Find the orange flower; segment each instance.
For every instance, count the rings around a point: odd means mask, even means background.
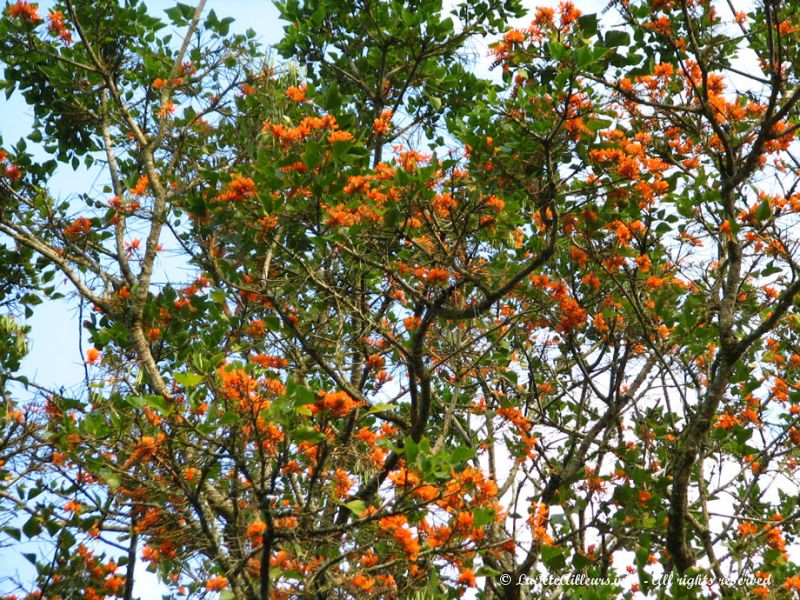
[[[416,316],[412,316],[404,319],[403,322],[405,327],[407,331],[412,331],[416,329],[420,326],[421,322],[421,318]]]
[[[366,593],[370,593],[375,585],[375,579],[366,575],[362,573],[358,573],[350,579],[350,583],[354,586],[360,589]]]
[[[338,497],[342,498],[346,496],[353,485],[354,481],[343,469],[340,468],[335,471],[334,476],[335,491]]]
[[[318,404],[320,408],[330,410],[335,416],[340,417],[345,416],[361,405],[361,403],[354,400],[345,391],[334,392],[326,393]]]
[[[85,217],[78,217],[74,222],[63,230],[63,233],[66,238],[76,238],[86,234],[91,230],[92,224],[91,220]]]
[[[541,503],[531,505],[531,515],[528,520],[533,531],[534,539],[544,545],[553,545],[553,539],[547,532],[547,528],[549,508],[546,504]]]
[[[576,246],[572,246],[569,251],[571,259],[582,269],[586,267],[588,256],[585,251],[580,248]]]
[[[674,69],[672,65],[668,63],[661,63],[655,66],[653,74],[658,77],[669,77],[674,73]]]
[[[130,191],[131,195],[136,196],[142,196],[146,194],[148,189],[149,183],[149,179],[146,175],[142,175],[137,181],[134,187]]]
[[[48,15],[48,30],[59,37],[67,45],[73,42],[71,33],[67,28],[64,21],[64,17],[62,11],[51,11]]]
[[[228,582],[227,578],[223,576],[218,575],[209,579],[205,582],[205,586],[207,591],[220,591],[224,590],[228,586]]]
[[[589,273],[583,277],[581,281],[585,284],[597,290],[601,287],[601,283],[599,277],[594,273]]]
[[[525,34],[521,31],[513,29],[504,34],[504,41],[511,43],[523,43],[525,40]]]
[[[463,585],[467,587],[474,588],[477,584],[475,574],[471,568],[467,568],[462,570],[459,574],[457,581],[458,585]]]
[[[739,424],[738,418],[727,413],[722,413],[718,418],[717,423],[713,426],[718,429],[730,430],[735,426]]]
[[[10,18],[21,18],[32,24],[35,24],[42,20],[38,12],[38,5],[22,0],[7,7],[7,13]]]
[[[101,356],[100,352],[97,348],[93,347],[88,349],[86,353],[86,357],[85,364],[90,364],[94,365],[98,362]]]
[[[788,577],[784,583],[784,588],[789,591],[800,591],[800,575],[793,575],[795,576]]]
[[[350,132],[338,130],[331,133],[328,139],[329,143],[333,144],[333,143],[337,142],[350,141],[354,139],[354,136]]]
[[[651,267],[651,260],[649,256],[644,254],[636,258],[635,262],[640,270],[643,272],[648,272]]]
[[[251,523],[248,527],[246,533],[247,537],[254,543],[261,537],[266,530],[267,526],[264,522],[260,520],[256,520]]]
[[[738,525],[738,530],[739,534],[743,537],[748,537],[756,535],[758,533],[759,529],[754,523],[750,522],[743,522]]]
[[[307,85],[303,84],[302,86],[290,86],[285,92],[287,97],[294,101],[298,103],[304,102],[306,99],[306,95]]]
[[[215,200],[225,202],[235,202],[242,201],[249,198],[254,198],[257,194],[255,182],[250,178],[235,174],[224,190],[217,195]]]
[[[387,109],[382,112],[380,116],[373,121],[373,135],[377,136],[385,134],[389,132],[393,113],[392,109]]]
[[[754,424],[755,425],[759,425],[761,424],[759,416],[756,410],[752,408],[746,408],[742,413],[742,418],[746,421]]]

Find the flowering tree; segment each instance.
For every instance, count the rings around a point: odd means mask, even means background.
[[[43,16],[32,2],[9,3],[0,22],[0,49],[8,89],[21,91],[37,117],[29,138],[48,158],[36,160],[23,141],[1,150],[0,223],[9,277],[1,299],[12,316],[55,292],[52,281],[68,280],[92,346],[85,349],[86,385],[81,391],[48,390],[16,374],[25,348],[19,323],[2,321],[3,430],[0,500],[7,544],[36,539],[35,582],[19,582],[28,598],[133,597],[134,567],[146,565],[179,597],[220,593],[229,598],[452,598],[472,587],[483,598],[598,597],[656,591],[671,598],[701,593],[706,575],[718,591],[738,598],[800,589],[800,576],[787,546],[797,529],[796,495],[778,491],[795,482],[799,441],[796,338],[798,170],[794,141],[798,112],[798,30],[793,3],[766,0],[746,14],[712,2],[620,2],[616,27],[607,28],[569,3],[534,11],[525,30],[507,27],[523,10],[514,2],[466,2],[446,12],[438,1],[280,3],[286,25],[281,65],[265,62],[252,34],[229,34],[230,20],[182,3],[167,11],[178,41],[136,0],[113,4],[68,0]],[[58,164],[101,170],[108,187],[62,202],[47,185]],[[475,77],[464,49],[477,37],[489,38],[500,84]],[[541,584],[538,575],[595,577],[594,583]],[[657,585],[656,578],[675,572],[688,578]]]

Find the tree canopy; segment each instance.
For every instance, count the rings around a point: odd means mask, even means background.
[[[0,384],[0,542],[36,567],[31,580],[0,579],[0,591],[21,598],[132,598],[135,568],[156,572],[173,597],[272,598],[534,598],[697,597],[770,598],[800,592],[797,479],[800,456],[800,162],[795,138],[800,116],[800,4],[795,0],[623,0],[594,15],[567,1],[527,13],[519,1],[329,0],[276,2],[286,29],[273,53],[203,5],[178,3],[158,19],[141,0],[58,0],[47,13],[23,0],[7,3],[0,19],[0,57],[7,94],[20,93],[36,115],[28,140],[0,140]],[[42,301],[59,296],[61,279],[71,284],[68,300],[83,309],[85,384],[79,389],[50,389],[19,373],[26,350],[26,319]],[[65,198],[50,184],[54,171],[64,167],[94,171],[106,187]],[[475,63],[476,43],[489,43],[495,78],[481,77]]]

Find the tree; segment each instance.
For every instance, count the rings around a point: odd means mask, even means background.
[[[12,316],[49,293],[56,274],[73,284],[76,304],[88,304],[85,390],[46,390],[14,373],[25,347],[3,344],[4,377],[38,391],[36,399],[23,403],[19,386],[6,389],[3,506],[26,516],[3,520],[8,543],[39,539],[31,597],[132,597],[134,565],[145,561],[177,595],[270,598],[456,597],[473,587],[482,598],[605,597],[657,590],[669,598],[700,594],[704,575],[732,598],[800,590],[800,575],[787,546],[797,531],[796,497],[781,490],[797,472],[797,271],[795,224],[800,207],[794,139],[798,115],[798,31],[794,3],[764,0],[746,14],[708,2],[619,2],[616,29],[566,3],[534,11],[527,30],[507,28],[523,9],[515,2],[464,3],[446,11],[438,1],[279,3],[286,26],[281,65],[268,62],[251,35],[229,34],[230,20],[181,3],[166,13],[183,35],[175,42],[137,0],[112,4],[67,0],[43,18],[34,3],[9,3],[0,22],[0,50],[8,89],[21,91],[37,116],[29,139],[49,157],[35,161],[23,141],[2,151],[0,228],[12,256],[6,308]],[[107,191],[56,202],[47,180],[58,164],[81,165],[104,172]],[[500,84],[474,76],[464,50],[475,37],[490,39]],[[577,574],[605,581],[523,585],[529,578]],[[658,587],[656,577],[674,572],[685,577]]]

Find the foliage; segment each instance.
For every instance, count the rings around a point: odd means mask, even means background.
[[[23,141],[0,151],[0,227],[8,313],[37,303],[55,276],[72,282],[76,303],[89,303],[86,390],[46,390],[13,374],[25,349],[14,321],[2,322],[3,375],[39,391],[35,400],[4,399],[0,501],[7,544],[37,540],[30,598],[132,597],[134,566],[143,561],[176,595],[245,598],[456,598],[472,587],[480,598],[608,598],[644,592],[669,597],[703,596],[703,576],[728,597],[766,597],[800,590],[800,573],[788,549],[798,531],[796,495],[780,490],[796,485],[798,462],[798,219],[800,196],[795,136],[800,110],[800,25],[795,1],[762,0],[747,14],[711,1],[635,0],[617,3],[616,27],[567,3],[534,11],[525,30],[506,27],[522,10],[516,1],[464,2],[448,10],[437,0],[277,3],[287,25],[279,65],[267,62],[252,33],[232,34],[230,20],[182,3],[167,11],[170,26],[149,15],[143,3],[66,0],[44,16],[29,2],[9,3],[0,20],[0,50],[8,92],[21,91],[37,118],[29,139],[48,159],[36,160]],[[57,202],[47,186],[55,168],[63,163],[102,171],[108,189]],[[498,82],[477,78],[466,51],[474,39],[490,39]],[[577,575],[608,580],[602,585],[518,585],[526,577]],[[767,583],[729,583],[739,577],[770,579]],[[660,586],[659,576],[683,575]]]

